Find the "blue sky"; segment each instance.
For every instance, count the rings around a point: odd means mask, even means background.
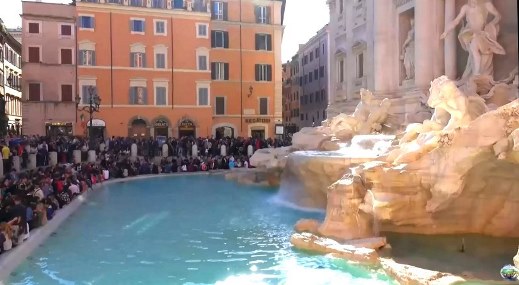
[[[326,4],[326,0],[287,0],[287,5],[285,13],[285,30],[282,51],[282,59],[284,63],[297,52],[299,44],[305,43],[309,39],[322,27],[329,22],[329,17],[328,8]],[[21,14],[21,0],[0,0],[2,4],[0,11],[0,16],[8,28],[13,28],[21,26],[21,20],[19,15]],[[71,0],[42,0],[43,2],[60,3],[69,3]]]

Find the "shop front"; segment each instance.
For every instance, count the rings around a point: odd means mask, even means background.
[[[92,122],[92,126],[90,125],[90,121],[87,122],[87,126],[89,129],[90,134],[93,138],[97,139],[101,138],[104,139],[105,135],[106,126],[106,122],[100,119],[93,119]]]
[[[248,123],[249,132],[249,136],[253,138],[265,139],[268,135],[268,127],[272,119],[268,118],[248,118],[244,120],[247,125]]]
[[[185,119],[181,120],[178,126],[178,136],[179,138],[186,137],[196,137],[196,125],[192,120],[188,119]]]
[[[53,138],[55,138],[61,136],[69,136],[73,135],[73,126],[72,122],[46,122],[45,124],[46,136]]]
[[[169,127],[169,123],[166,119],[162,119],[162,118],[154,121],[153,126],[154,130],[154,134],[153,134],[155,138],[160,137],[169,137],[169,133],[168,131]]]

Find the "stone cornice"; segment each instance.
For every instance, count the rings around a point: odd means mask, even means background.
[[[414,0],[393,0],[395,6],[398,7],[399,7],[408,3]]]

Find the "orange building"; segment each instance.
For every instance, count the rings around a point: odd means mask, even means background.
[[[92,128],[95,135],[144,137],[151,136],[166,136],[175,137],[187,135],[200,136],[255,136],[274,137],[275,126],[282,123],[282,76],[281,59],[282,15],[285,1],[253,0],[228,1],[182,0],[84,0],[77,2],[77,55],[78,61],[77,82],[80,107],[87,104],[93,89],[101,99],[101,112],[95,114]],[[88,113],[82,112],[75,133],[85,133],[88,125]]]

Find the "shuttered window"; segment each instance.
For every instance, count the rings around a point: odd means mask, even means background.
[[[73,101],[72,90],[72,85],[61,85],[61,101],[66,102],[71,102]]]
[[[29,56],[29,62],[34,63],[39,63],[40,61],[40,48],[38,47],[30,47],[28,48]]]
[[[213,20],[222,20],[227,21],[228,19],[228,3],[220,1],[212,1],[211,18]]]
[[[40,101],[41,94],[40,83],[29,83],[29,101]]]
[[[229,80],[229,63],[218,62],[214,62],[212,63],[211,64],[211,74],[212,80]]]
[[[72,64],[72,49],[61,49],[60,56],[61,54],[61,64]]]
[[[215,100],[215,115],[225,115],[225,97],[216,97]]]
[[[256,64],[255,67],[255,81],[272,81],[272,67],[271,65],[263,64]]]
[[[211,31],[211,47],[216,48],[229,48],[229,36],[227,31],[223,31],[213,30],[215,31]]]
[[[200,87],[199,89],[198,87],[198,105],[201,106],[208,106],[209,104],[209,92],[208,88],[204,87]]]
[[[129,102],[130,104],[135,105],[146,105],[147,103],[147,89],[144,87],[130,87]]]
[[[64,36],[71,36],[72,32],[72,30],[71,25],[61,25],[61,35]]]
[[[268,98],[260,98],[259,101],[259,114],[262,115],[268,115]]]
[[[39,27],[39,23],[30,23],[28,24],[29,32],[29,33],[34,34],[39,34],[40,30]]]
[[[255,9],[255,13],[256,23],[265,24],[270,24],[270,17],[271,11],[270,7],[262,6],[256,6]]]
[[[262,50],[271,51],[272,49],[272,44],[271,35],[269,34],[256,34],[255,41],[255,49],[258,50]]]

